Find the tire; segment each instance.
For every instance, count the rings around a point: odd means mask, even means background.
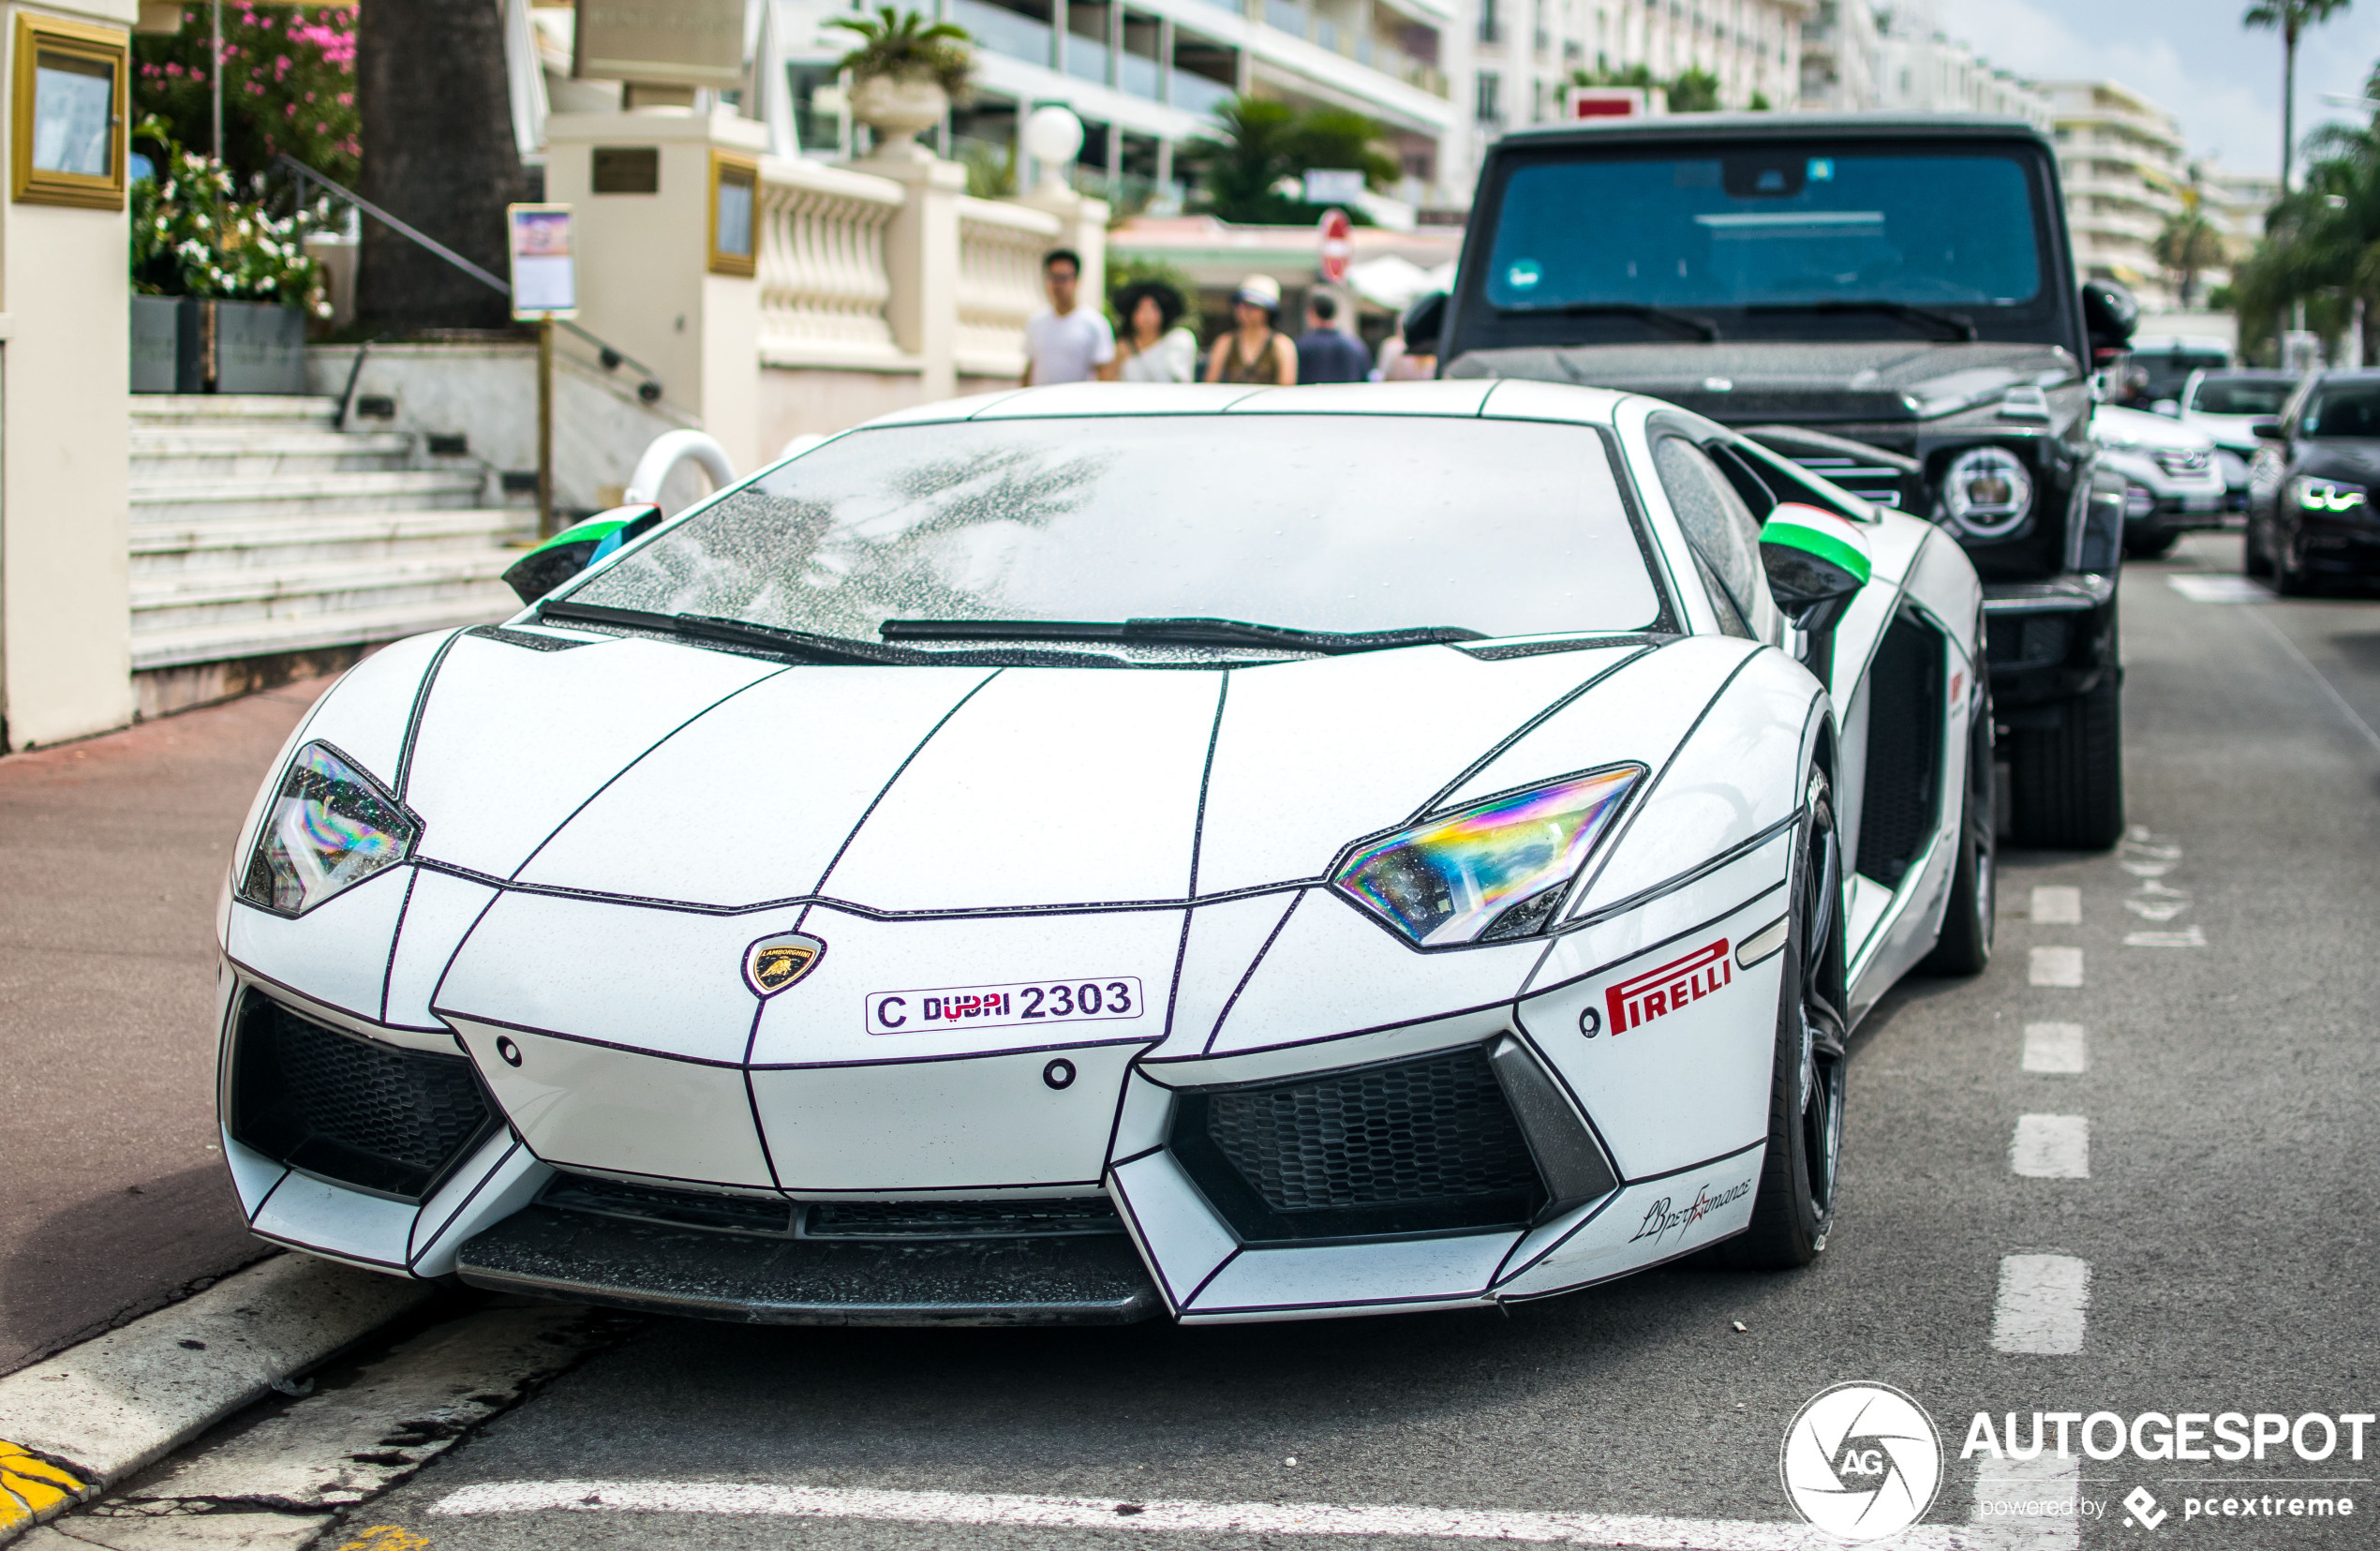
[[[2259,542],[2257,525],[2252,516],[2246,526],[2243,540],[2243,574],[2250,578],[2265,578],[2272,575],[2274,568],[2272,559]]]
[[[1712,1249],[1709,1260],[1722,1267],[1778,1271],[1806,1265],[1823,1249],[1835,1217],[1841,1145],[1846,1052],[1841,851],[1825,773],[1813,769],[1806,786],[1805,813],[1791,879],[1792,918],[1784,948],[1767,1141],[1749,1229]]]
[[[2310,572],[2294,559],[2291,547],[2285,544],[2272,557],[2274,591],[2283,597],[2303,597],[2312,595],[2315,589],[2314,579]]]
[[[2048,849],[2103,850],[2114,845],[2123,833],[2120,690],[2120,671],[2111,662],[2093,689],[2057,707],[2055,725],[2044,728],[2019,728],[2011,736],[2012,841],[2020,845]]]
[[[1971,976],[1983,972],[1991,958],[1996,917],[1996,815],[1992,722],[1988,705],[1971,729],[1968,781],[1962,802],[1958,855],[1950,886],[1950,896],[1935,947],[1918,966],[1918,973],[1934,976]]]

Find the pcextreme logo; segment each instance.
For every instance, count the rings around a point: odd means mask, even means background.
[[[1942,1477],[1942,1453],[1939,1434],[1928,1413],[1904,1392],[1876,1383],[1848,1382],[1827,1389],[1805,1404],[1789,1426],[1780,1453],[1780,1477],[1789,1500],[1808,1523],[1849,1543],[1869,1542],[1898,1532],[1922,1519],[1932,1504]]]

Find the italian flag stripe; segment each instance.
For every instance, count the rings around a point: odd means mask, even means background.
[[[529,553],[534,554],[567,544],[592,542],[598,543],[617,532],[625,525],[620,519],[597,517],[585,520],[558,533],[536,546]]]
[[[1761,543],[1795,548],[1833,563],[1852,574],[1864,587],[1871,575],[1871,561],[1864,548],[1850,539],[1788,514],[1773,516],[1762,530]]]

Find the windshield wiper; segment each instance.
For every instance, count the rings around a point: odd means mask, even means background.
[[[1748,313],[1754,316],[1796,313],[1829,315],[1862,313],[1875,314],[1924,324],[1945,332],[1945,337],[1956,342],[1973,342],[1979,337],[1974,322],[1967,317],[1896,301],[1836,299],[1799,304],[1761,305],[1746,308]]]
[[[910,664],[938,661],[935,654],[879,645],[853,639],[768,626],[721,617],[662,612],[553,600],[540,605],[540,619],[626,626],[750,648],[820,663]]]
[[[1051,640],[1107,641],[1126,644],[1242,646],[1335,655],[1415,646],[1490,639],[1484,633],[1460,627],[1417,627],[1370,632],[1314,631],[1205,617],[1138,618],[1108,622],[1025,619],[885,619],[879,630],[886,641],[945,639],[1011,641]]]
[[[1571,318],[1625,317],[1664,325],[1706,343],[1719,340],[1719,331],[1713,321],[1659,306],[1630,303],[1575,303],[1551,306],[1498,309],[1501,316],[1518,318],[1548,316]]]

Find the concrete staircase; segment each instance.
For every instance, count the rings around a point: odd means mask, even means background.
[[[338,401],[325,397],[140,395],[134,398],[130,474],[132,662],[145,715],[343,665],[367,645],[420,632],[501,618],[518,605],[499,576],[535,529],[532,509],[483,504],[489,473],[471,458],[428,456],[410,432],[335,430]]]

